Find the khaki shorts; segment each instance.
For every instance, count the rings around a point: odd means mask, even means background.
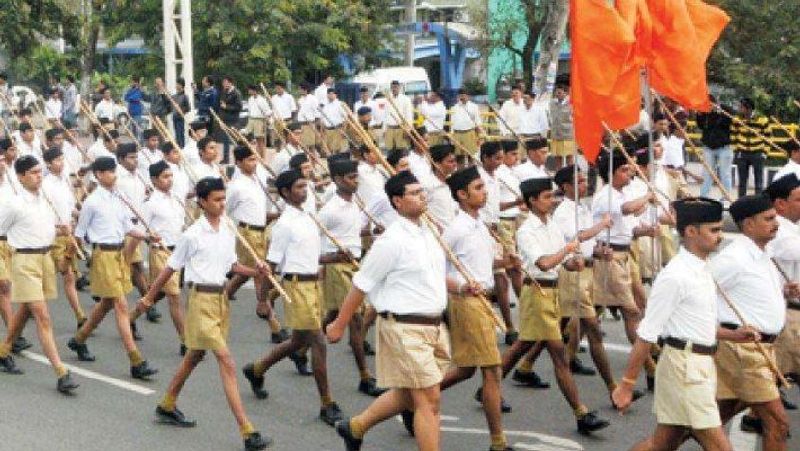
[[[649,237],[641,237],[636,240],[638,244],[638,255],[635,257],[638,263],[638,267],[641,277],[648,279],[652,279],[657,272],[658,266],[661,260],[661,255],[656,255],[654,260],[653,239]],[[656,245],[660,248],[660,242]]]
[[[172,253],[167,250],[168,249],[151,247],[149,253],[149,271],[151,280],[155,280],[167,265],[167,261]],[[180,271],[175,271],[166,282],[162,288],[161,291],[168,295],[175,296],[180,295]]]
[[[410,145],[405,132],[400,128],[395,128],[387,127],[384,137],[386,150],[403,149],[408,149]]]
[[[335,154],[344,151],[346,147],[346,141],[342,134],[342,127],[337,129],[325,129],[323,135],[325,139],[325,142],[329,151]]]
[[[245,130],[245,134],[253,134],[254,137],[259,138],[265,138],[266,136],[267,128],[266,119],[262,118],[248,118]]]
[[[579,272],[571,271],[561,268],[559,272],[559,286],[558,290],[559,304],[562,317],[594,318],[596,314],[591,295],[592,291],[593,275],[592,268],[586,268]]]
[[[732,399],[738,399],[746,403],[762,403],[772,401],[779,398],[779,392],[774,377],[765,359],[753,343],[736,343],[723,340],[719,340],[719,347],[715,356],[718,377],[717,384],[717,399],[721,400]],[[762,343],[764,349],[773,359],[775,356],[773,344]]]
[[[145,260],[143,258],[142,247],[142,243],[140,242],[135,246],[131,255],[128,259],[128,263],[131,264],[141,263]],[[125,248],[129,247],[129,243],[135,239],[129,236],[126,236],[124,242]]]
[[[58,272],[63,274],[68,272],[77,273],[77,263],[76,252],[71,243],[71,238],[67,236],[57,236],[51,250],[51,254],[56,268]]]
[[[229,302],[224,293],[199,293],[194,288],[189,291],[185,320],[185,346],[191,350],[217,350],[227,347],[226,342],[230,327],[230,319]]]
[[[267,245],[267,230],[259,231],[253,230],[249,228],[238,226],[238,230],[241,235],[247,242],[260,260],[264,260],[266,255]],[[236,241],[236,251],[239,264],[254,268],[256,263],[252,255],[238,238]]]
[[[309,123],[301,125],[301,134],[300,138],[301,144],[305,147],[312,147],[317,145],[317,138],[314,123]]]
[[[376,325],[376,362],[377,384],[381,387],[415,389],[428,388],[439,384],[450,364],[449,334],[444,323],[437,326],[399,323],[391,319],[385,319],[379,316]]]
[[[502,245],[503,249],[512,252],[516,252],[516,233],[518,226],[517,219],[507,219],[501,218],[498,224],[497,230],[497,234],[500,239],[500,244]]]
[[[481,299],[473,296],[465,296],[451,295],[448,304],[448,310],[453,363],[459,367],[485,367],[499,365],[501,361],[493,319],[486,310]]]
[[[655,375],[656,379],[654,410],[658,424],[667,425],[683,426],[698,430],[720,427],[721,421],[716,400],[716,370],[713,357],[694,353],[665,345],[662,349],[658,362]]]
[[[560,328],[561,313],[558,298],[558,290],[554,288],[544,288],[540,291],[535,285],[524,284],[520,295],[519,334],[519,339],[523,341],[536,341],[561,340],[562,336]]]
[[[444,143],[446,136],[443,131],[430,131],[426,133],[426,140],[430,146],[438,145]]]
[[[800,374],[800,311],[791,309],[787,309],[787,313],[785,326],[775,343],[775,349],[778,361],[778,366],[785,375],[791,373]]]
[[[130,266],[123,257],[122,251],[102,250],[96,246],[92,254],[89,277],[90,281],[90,291],[92,296],[103,298],[121,298],[126,296],[132,289]]]
[[[322,288],[325,310],[326,312],[339,310],[352,285],[352,280],[355,270],[351,263],[333,263],[324,265],[324,275],[322,284]]]
[[[570,156],[574,155],[576,146],[574,140],[551,140],[550,145],[550,151],[553,156],[559,157],[563,157]]]
[[[0,280],[10,280],[11,276],[11,268],[10,263],[11,253],[11,249],[6,240],[2,240],[0,243]]]
[[[634,261],[630,253],[626,251],[613,251],[613,260],[609,261],[598,259],[594,261],[593,273],[592,292],[595,305],[607,306],[635,307],[632,288],[632,282],[634,274]]]
[[[321,329],[321,290],[319,281],[297,281],[283,280],[281,285],[291,299],[291,302],[285,301],[285,326],[294,330],[306,330],[315,331]]]
[[[674,235],[670,226],[662,224],[660,225],[661,231],[659,238],[661,249],[661,265],[664,266],[677,254],[677,244]]]
[[[25,303],[46,301],[55,299],[57,295],[55,275],[55,266],[52,256],[49,252],[38,254],[24,254],[13,252],[11,258],[12,303]]]
[[[478,136],[475,130],[459,131],[454,131],[452,135],[454,139],[461,146],[456,145],[455,151],[457,156],[468,156],[464,149],[469,152],[469,156],[477,157],[478,149]]]

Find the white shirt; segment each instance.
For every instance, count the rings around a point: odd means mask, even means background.
[[[232,230],[230,224],[226,224],[227,218],[221,218],[218,230],[213,229],[204,214],[194,222],[180,237],[173,251],[166,264],[175,271],[185,268],[184,275],[185,281],[197,284],[222,285],[226,283],[226,275],[237,261],[235,249],[235,235]]]
[[[151,150],[145,146],[141,148],[137,155],[137,163],[139,172],[148,183],[150,186],[151,182],[149,172],[150,165],[154,164],[164,159],[163,154],[160,149]]]
[[[787,163],[775,174],[773,180],[777,180],[786,175],[793,173],[797,175],[800,179],[800,164],[797,163],[790,159],[789,159]]]
[[[375,108],[372,113],[372,118],[376,126],[377,125],[382,126],[385,122],[388,111],[391,107],[385,97],[380,97],[373,100],[375,105]]]
[[[264,119],[272,116],[272,110],[269,105],[265,97],[259,94],[254,96],[249,96],[247,100],[248,114],[249,117],[255,119]]]
[[[185,203],[188,194],[191,190],[192,186],[189,178],[182,166],[167,162],[168,165],[173,175],[172,192],[180,201]]]
[[[796,281],[800,279],[800,225],[794,223],[782,216],[778,214],[777,219],[779,227],[776,237],[768,243],[767,248],[768,253],[773,256],[782,269],[788,276],[790,280]]]
[[[129,200],[135,208],[140,208],[144,201],[146,196],[147,186],[144,181],[149,179],[143,179],[140,174],[135,171],[131,172],[120,165],[118,165],[116,171],[117,177],[116,186],[119,192],[123,194],[127,200]]]
[[[633,231],[630,225],[630,221],[626,221],[626,215],[622,215],[622,205],[628,201],[623,192],[611,188],[611,184],[607,184],[595,193],[592,203],[593,223],[601,222],[603,214],[609,213],[613,223],[610,230],[610,243],[617,245],[630,245],[633,235]],[[604,242],[608,239],[608,231],[603,231],[597,239]],[[611,201],[609,209],[609,190],[611,193]]]
[[[242,222],[254,226],[265,226],[268,206],[268,201],[264,191],[254,176],[248,176],[241,174],[235,178],[227,185],[226,194],[226,208],[231,218],[237,223]]]
[[[314,96],[317,101],[317,105],[324,105],[328,103],[327,92],[330,87],[332,87],[322,82],[314,91]]]
[[[465,104],[458,102],[451,108],[451,128],[455,131],[465,131],[474,129],[481,125],[481,119],[479,107],[471,101],[467,101]]]
[[[209,177],[220,178],[221,176],[220,166],[216,163],[206,163],[199,159],[199,162],[191,167],[189,174],[190,178],[197,178],[193,181],[196,182],[204,178]]]
[[[358,186],[357,193],[361,200],[365,201],[373,196],[375,192],[382,191],[386,182],[387,178],[377,164],[373,166],[363,161],[358,163]]]
[[[786,309],[786,302],[783,295],[783,282],[768,253],[758,248],[752,240],[744,236],[734,238],[733,242],[725,247],[719,254],[712,258],[712,271],[714,278],[743,316],[747,323],[763,333],[776,334],[782,330],[785,323]],[[738,318],[728,306],[722,297],[718,295],[719,321],[742,325]]]
[[[18,150],[18,157],[29,155],[33,155],[37,157],[42,162],[42,147],[41,142],[35,134],[33,140],[29,143],[20,138],[16,139],[16,146]]]
[[[488,224],[495,224],[499,223],[500,213],[500,183],[497,177],[496,172],[491,175],[481,167],[479,167],[478,171],[485,185],[487,196],[486,204],[480,211],[481,219]]]
[[[393,95],[393,101],[395,106],[388,105],[389,110],[385,119],[385,124],[388,126],[398,126],[402,124],[404,119],[409,124],[413,123],[413,106],[410,98],[404,94],[400,93],[395,98]],[[398,110],[401,116],[398,118]],[[392,96],[390,92],[388,95]]]
[[[301,122],[313,122],[318,116],[317,108],[321,102],[313,95],[308,94],[299,98],[297,120]]]
[[[142,213],[144,219],[152,231],[161,237],[161,243],[166,246],[175,246],[180,238],[184,225],[184,220],[185,216],[183,207],[171,193],[165,193],[156,189],[143,204]]]
[[[332,197],[320,210],[318,219],[339,242],[343,246],[356,258],[360,258],[362,252],[361,229],[366,223],[364,215],[354,201],[347,201],[337,194]],[[323,242],[322,253],[334,253],[339,251],[338,247],[320,230],[320,236]]]
[[[387,228],[399,218],[399,214],[397,212],[391,205],[385,191],[376,192],[371,198],[367,200],[366,210],[385,228]]]
[[[115,155],[106,147],[102,137],[94,141],[87,151],[87,153],[90,159],[95,160],[101,157],[108,157],[115,158]]]
[[[565,243],[575,240],[577,235],[575,220],[575,204],[574,199],[565,197],[554,211],[551,219],[556,223],[564,238]],[[592,215],[588,208],[582,202],[578,202],[578,231],[582,231],[590,228],[594,226]],[[592,257],[596,240],[594,237],[580,243],[581,254],[588,259]]]
[[[64,174],[58,176],[53,173],[49,173],[43,180],[42,185],[43,194],[50,200],[55,208],[57,215],[57,223],[63,225],[72,224],[72,214],[75,209],[76,203],[71,183],[68,175]]]
[[[707,262],[681,247],[677,254],[658,275],[649,296],[643,318],[636,332],[644,340],[651,343],[657,342],[659,336],[679,338],[697,344],[710,346],[716,343],[717,318],[717,308],[715,287]]]
[[[343,124],[345,120],[345,113],[340,101],[335,99],[334,101],[327,103],[323,106],[321,115],[322,117],[323,125],[328,128],[337,127]]]
[[[455,217],[459,210],[459,206],[453,198],[449,186],[434,175],[422,181],[421,183],[426,192],[427,200],[427,211],[444,228],[448,227]]]
[[[285,120],[291,119],[292,113],[298,110],[297,104],[293,96],[287,93],[280,95],[276,93],[271,96],[272,103],[276,111],[281,118]]]
[[[421,155],[414,151],[409,151],[407,158],[410,172],[421,182],[435,176],[431,167],[424,155]]]
[[[420,112],[425,118],[423,124],[428,132],[440,132],[444,130],[444,125],[447,113],[447,109],[441,100],[437,102],[433,103],[425,101],[419,107]]]
[[[500,116],[514,132],[519,133],[520,117],[525,107],[524,103],[521,98],[519,102],[515,102],[512,98],[503,103],[499,111]],[[498,125],[500,129],[501,134],[505,136],[510,135],[511,133],[502,121],[498,121]]]
[[[47,119],[53,119],[53,120],[61,118],[62,109],[63,105],[61,100],[50,98],[44,103],[44,112]]]
[[[307,212],[298,209],[288,204],[281,215],[273,226],[267,257],[268,261],[276,265],[279,272],[283,274],[289,273],[310,275],[319,273],[319,257],[321,253],[322,245],[317,226]]]
[[[685,165],[683,150],[685,140],[674,135],[670,135],[669,137],[663,135],[659,140],[663,148],[662,164],[679,168]]]
[[[369,99],[365,102],[359,99],[354,103],[352,111],[357,114],[359,109],[362,107],[366,107],[370,108],[371,112],[371,118],[369,124],[370,127],[375,126],[380,124],[376,122],[374,114],[378,107],[375,101],[371,99]]]
[[[54,211],[45,199],[41,192],[33,193],[23,188],[11,201],[3,205],[0,211],[0,235],[6,235],[10,246],[15,249],[28,248],[40,248],[52,245],[55,239],[56,231],[55,226],[57,222]]]
[[[546,171],[545,165],[539,166],[533,164],[531,160],[528,160],[523,163],[517,165],[512,168],[512,171],[520,183],[527,180],[535,178],[548,178],[549,176]]]
[[[509,167],[504,164],[498,167],[495,171],[495,175],[499,183],[499,197],[501,203],[513,202],[521,198],[519,188],[520,182]],[[515,206],[504,210],[500,210],[499,215],[502,218],[514,218],[520,214],[520,208]]]
[[[530,108],[526,108],[523,106],[519,113],[519,124],[518,133],[527,135],[530,134],[536,134],[545,135],[549,129],[549,118],[546,106],[536,103],[534,103]]]
[[[486,290],[494,289],[494,275],[493,266],[496,247],[494,240],[485,224],[478,218],[474,218],[461,209],[443,233],[443,238],[458,259],[465,268],[468,274]],[[464,284],[465,280],[458,270],[448,261],[447,268],[448,277],[455,280],[460,284]]]
[[[102,100],[94,107],[94,113],[98,119],[104,118],[113,121],[114,119],[114,105],[113,101],[109,100]]]
[[[432,233],[426,226],[418,225],[401,216],[373,243],[370,250],[361,263],[361,269],[353,276],[353,285],[363,292],[368,294],[373,305],[378,312],[390,312],[396,314],[416,314],[432,316],[441,315],[447,306],[446,267],[445,255]]]
[[[542,271],[536,263],[541,257],[556,254],[565,246],[564,235],[555,221],[550,218],[544,224],[536,214],[530,214],[519,228],[516,235],[517,245],[523,265],[529,274],[536,279],[553,280],[558,280],[558,270],[562,267],[560,263],[547,271]]]
[[[61,149],[64,155],[66,164],[65,168],[66,172],[73,174],[77,173],[77,171],[87,163],[84,159],[83,155],[79,149],[68,141],[64,141]]]
[[[199,155],[198,143],[194,139],[188,138],[182,151],[182,155],[184,159],[186,164],[191,165],[195,165],[201,162]]]
[[[84,201],[74,233],[75,236],[82,239],[87,238],[90,243],[115,244],[121,244],[126,234],[134,228],[131,216],[127,208],[118,197],[102,186],[98,186]]]
[[[297,154],[302,153],[302,150],[295,148],[292,144],[287,144],[275,155],[271,162],[271,166],[273,170],[277,175],[289,169],[289,164],[290,160],[293,156]]]

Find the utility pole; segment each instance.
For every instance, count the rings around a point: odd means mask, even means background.
[[[163,12],[164,44],[165,68],[165,82],[167,91],[171,94],[175,92],[178,69],[180,65],[180,76],[185,80],[187,89],[189,89],[194,79],[192,41],[191,8],[191,0],[163,0]],[[189,101],[193,105],[193,96],[189,95]]]
[[[415,36],[413,30],[409,30],[406,40],[406,56],[405,61],[407,66],[414,66],[415,42]],[[416,4],[416,0],[406,0],[405,18],[408,25],[417,23]]]

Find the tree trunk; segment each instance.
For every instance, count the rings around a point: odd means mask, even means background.
[[[535,77],[536,81],[535,92],[541,95],[545,90],[547,86],[547,76],[550,65],[554,61],[558,61],[558,57],[566,35],[566,27],[569,15],[569,0],[547,0],[547,14],[542,31],[540,58],[536,68]]]
[[[81,11],[82,15],[81,19],[80,50],[80,64],[81,68],[80,85],[80,90],[81,98],[89,102],[89,95],[91,92],[91,80],[95,67],[95,59],[100,29],[99,22],[95,16],[94,5],[90,0],[83,0],[81,3]]]

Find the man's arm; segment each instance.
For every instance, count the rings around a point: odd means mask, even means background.
[[[338,342],[343,335],[344,331],[353,315],[358,309],[362,303],[365,297],[365,293],[353,285],[345,298],[337,316],[334,321],[327,325],[325,329],[327,337],[329,342],[334,343]]]

